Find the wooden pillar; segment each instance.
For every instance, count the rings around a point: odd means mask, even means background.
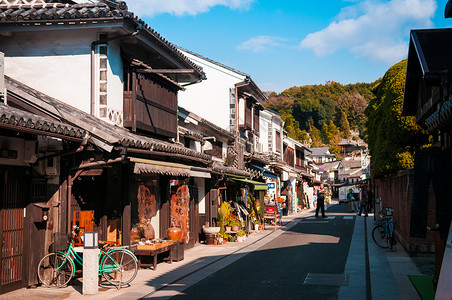
[[[170,224],[170,208],[169,181],[169,177],[167,176],[159,176],[159,184],[160,192],[159,192],[161,203],[159,215],[160,215],[160,238],[162,238],[166,237],[167,233],[167,229],[169,228]]]
[[[135,185],[133,181],[133,176],[129,173],[129,169],[127,165],[122,165],[122,177],[121,175],[122,182],[122,192],[123,198],[122,196],[123,202],[122,207],[123,209],[121,219],[121,224],[122,242],[121,240],[122,245],[130,245],[131,237],[131,203],[133,195],[134,195],[132,189]]]
[[[67,225],[66,229],[68,233],[70,233],[72,229],[72,223],[71,225],[72,215],[71,217],[72,211],[72,207],[71,209],[72,201],[72,187],[73,183],[72,176],[71,174],[68,174],[67,181],[66,180],[67,186],[66,213],[66,225]]]

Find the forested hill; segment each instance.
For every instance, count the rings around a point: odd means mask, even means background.
[[[350,137],[350,130],[359,130],[361,136],[365,137],[365,128],[366,118],[364,111],[369,101],[375,97],[371,90],[379,83],[381,79],[371,83],[360,83],[344,85],[333,81],[326,82],[324,85],[309,85],[296,87],[292,87],[279,94],[271,93],[265,106],[280,113],[285,123],[285,129],[289,132],[289,136],[303,142],[307,140],[307,133],[310,133],[313,147],[324,145],[334,145],[343,137]]]

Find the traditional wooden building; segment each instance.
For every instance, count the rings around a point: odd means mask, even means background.
[[[28,127],[39,136],[53,136],[58,129],[56,138],[39,139],[32,135],[30,140],[38,140],[35,153],[36,161],[17,160],[25,167],[22,172],[17,168],[10,172],[2,166],[2,177],[11,174],[11,180],[24,172],[36,175],[36,187],[29,194],[38,196],[18,199],[22,211],[28,203],[48,210],[48,220],[43,226],[45,239],[42,247],[31,247],[31,255],[38,258],[51,246],[54,232],[69,232],[73,224],[86,221],[83,216],[88,216],[90,225],[99,232],[101,239],[115,241],[127,245],[141,238],[166,237],[166,229],[171,226],[181,226],[186,247],[191,247],[196,243],[200,229],[198,212],[199,190],[195,178],[208,176],[204,169],[212,164],[211,156],[178,144],[177,96],[184,88],[181,84],[195,83],[205,78],[202,69],[186,58],[175,47],[128,10],[124,2],[100,1],[95,3],[65,1],[48,3],[40,0],[29,3],[14,1],[0,1],[0,46],[5,55],[5,86],[7,90],[6,105],[0,112],[18,107],[24,114],[32,114],[50,122],[41,129],[28,121],[16,127]],[[24,286],[36,284],[36,272],[27,273],[28,264],[21,264],[18,269],[31,278],[17,280],[2,271],[0,292],[8,289],[11,280]],[[23,254],[24,247],[3,243],[2,253],[7,253],[13,247]],[[5,159],[10,162],[15,152],[5,145]],[[3,271],[10,267],[9,258],[0,259]],[[2,196],[2,214],[9,205]],[[23,235],[17,235],[15,241],[23,241]],[[9,193],[9,189],[2,185],[2,192]],[[18,215],[18,223],[27,221]],[[9,141],[15,133],[7,133]],[[6,118],[8,125],[15,120]]]
[[[451,164],[452,126],[452,59],[450,55],[450,43],[452,36],[452,29],[411,30],[402,114],[406,116],[414,116],[417,123],[431,134],[433,138],[433,144],[431,148],[417,150],[415,157],[413,194],[411,206],[411,212],[408,216],[410,236],[405,237],[409,243],[415,244],[419,241],[426,243],[433,233],[427,231],[427,227],[433,229],[436,233],[437,275],[439,274],[447,237],[451,226],[452,210],[449,187],[452,181]],[[450,17],[451,5],[449,0],[446,10],[446,17]]]

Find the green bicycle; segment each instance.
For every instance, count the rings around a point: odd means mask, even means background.
[[[76,251],[72,243],[75,233],[73,232],[70,238],[66,235],[67,250],[62,251],[57,250],[44,256],[41,260],[38,266],[38,278],[45,286],[61,288],[66,286],[75,275],[76,271],[76,263],[83,267],[83,259]],[[135,255],[129,249],[118,247],[120,248],[100,249],[99,260],[99,276],[103,276],[108,282],[118,288],[130,284],[135,278],[138,271],[138,261]]]

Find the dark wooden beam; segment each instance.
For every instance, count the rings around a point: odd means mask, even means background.
[[[193,69],[140,69],[136,71],[139,73],[151,73],[170,74],[189,74],[197,72]]]

